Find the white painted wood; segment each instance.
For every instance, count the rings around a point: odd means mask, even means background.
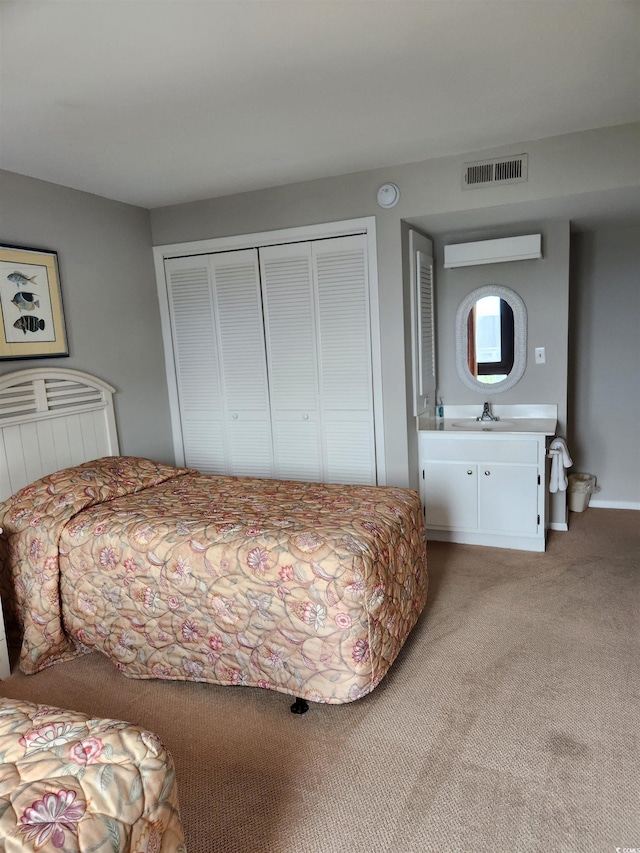
[[[313,270],[315,275],[320,395],[323,429],[322,433],[325,480],[332,482],[368,484],[376,484],[375,442],[369,311],[369,296],[366,242],[362,234],[312,243]]]
[[[112,395],[116,389],[96,378],[77,370],[61,369],[29,369],[0,376],[0,501],[4,501],[21,488],[55,471],[96,458],[119,453],[118,441]],[[0,602],[0,681],[10,676],[9,657]]]
[[[71,455],[72,465],[82,464],[85,459],[85,452],[82,427],[80,416],[76,414],[67,418],[67,426],[69,438],[69,442],[71,449]]]
[[[154,254],[163,263],[165,258],[175,258],[187,255],[204,255],[219,252],[317,240],[356,234],[375,234],[375,217],[362,217],[353,219],[260,232],[163,245],[153,247]]]
[[[3,494],[4,484],[10,484],[10,473],[8,465],[8,456],[6,447],[4,431],[0,430],[0,500],[4,499]],[[10,490],[10,485],[6,487]]]
[[[319,413],[297,412],[279,412],[274,421],[273,428],[274,452],[278,478],[307,481],[321,481],[323,472],[321,453],[320,420]]]
[[[218,346],[222,403],[226,436],[227,474],[272,477],[274,472],[269,392],[257,250],[250,249],[213,255],[209,258],[212,280],[213,308]],[[207,381],[201,373],[200,382]]]
[[[449,268],[542,258],[541,233],[528,235],[448,245],[444,246],[444,267]]]
[[[435,350],[433,257],[418,251],[417,256],[418,279],[417,284],[418,306],[417,316],[418,322],[419,359],[419,390],[422,397],[435,391]]]
[[[62,468],[107,455],[118,455],[119,449],[112,395],[115,389],[103,381],[81,371],[59,368],[43,369],[38,368],[19,371],[0,377],[0,500],[4,500],[17,490],[39,478]]]
[[[8,481],[0,483],[0,499],[4,500],[17,490],[29,484],[31,480],[28,475],[26,465],[26,460],[29,453],[28,448],[23,447],[22,438],[22,427],[18,424],[12,424],[2,430],[4,434],[4,444],[6,455],[6,466],[9,476]]]
[[[217,332],[214,310],[210,265],[207,257],[169,259],[166,264],[167,282],[167,304],[170,326],[170,337],[168,343],[171,348],[175,387],[178,399],[177,422],[173,421],[175,442],[179,443],[178,463],[197,468],[206,473],[226,473],[228,468],[225,450],[225,436]]]
[[[478,492],[479,526],[482,530],[513,534],[524,534],[535,535],[538,531],[538,509],[539,491],[537,481],[538,467],[529,466],[488,464],[479,466],[478,477],[479,492]]]
[[[366,241],[362,235],[327,240],[261,248],[260,252],[267,350],[277,476],[351,483],[376,483],[376,473]]]
[[[435,406],[436,373],[435,336],[433,253],[432,241],[418,232],[409,230],[410,275],[411,336],[412,352],[413,413],[417,417]]]
[[[521,437],[495,433],[471,437],[459,434],[443,433],[435,430],[419,432],[421,471],[421,490],[428,536],[436,539],[544,552],[547,509],[547,479],[546,438],[544,434]]]
[[[596,508],[624,509],[640,511],[640,502],[636,501],[604,500],[595,499],[591,498],[589,502],[589,506]]]
[[[372,439],[372,429],[370,420],[356,417],[340,417],[337,413],[324,419],[324,445],[326,476],[327,482],[353,484],[375,485],[375,457]]]
[[[65,419],[61,418],[55,418],[50,421],[53,446],[52,452],[61,468],[65,468],[72,465],[72,457],[67,424]]]
[[[321,415],[318,382],[317,337],[311,244],[304,242],[260,248],[259,252],[262,281],[265,339],[268,364],[274,442],[275,474],[279,478],[323,481],[324,477],[321,441]]]
[[[347,235],[362,234],[365,238],[365,251],[367,264],[373,398],[373,413],[375,428],[375,445],[374,449],[378,485],[386,484],[385,442],[382,388],[382,364],[381,355],[375,217],[362,218],[287,229],[154,247],[154,257],[162,326],[173,434],[177,464],[184,464],[182,436],[184,427],[181,421],[177,373],[171,337],[171,325],[166,264],[190,255],[192,264],[196,256],[219,252],[330,238]],[[277,445],[276,436],[273,445]]]
[[[443,462],[427,460],[423,463],[424,479],[423,499],[425,510],[425,521],[428,528],[454,528],[476,529],[478,525],[478,465],[461,462]]]

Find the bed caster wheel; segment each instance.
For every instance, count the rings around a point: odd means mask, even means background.
[[[297,697],[294,703],[290,707],[291,712],[298,715],[306,713],[310,709],[307,701],[301,698]]]

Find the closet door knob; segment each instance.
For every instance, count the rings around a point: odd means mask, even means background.
[[[473,472],[470,468],[468,471],[467,469],[467,474],[470,475],[472,475]]]
[[[303,414],[303,420],[307,420],[309,419],[309,415],[307,413]]]
[[[485,476],[490,476],[490,471],[487,470],[483,473],[485,473]]]
[[[233,413],[232,415],[232,419],[237,420],[239,416],[238,413]]]

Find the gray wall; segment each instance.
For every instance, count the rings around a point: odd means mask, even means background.
[[[434,160],[275,188],[150,211],[154,245],[240,234],[376,215],[381,322],[386,459],[389,483],[403,485],[417,481],[417,458],[414,420],[407,417],[406,324],[406,274],[402,261],[402,233],[408,222],[428,233],[471,233],[497,227],[516,233],[515,222],[538,221],[547,230],[554,259],[562,254],[567,221],[589,206],[592,211],[623,192],[633,206],[639,180],[640,125],[626,125]],[[173,461],[160,323],[152,262],[148,212],[133,207],[9,173],[0,173],[0,239],[7,243],[58,250],[72,357],[46,361],[89,371],[117,386],[116,406],[123,452]],[[463,162],[524,151],[529,152],[529,183],[462,192],[460,182]],[[550,360],[562,372],[555,344],[547,342],[542,308],[535,307],[535,326],[530,331],[530,346],[547,345],[547,367],[529,375],[531,393],[548,390],[561,397],[557,383],[546,388],[538,378],[551,371]],[[402,198],[396,208],[385,212],[376,205],[376,190],[389,180],[399,183]],[[452,365],[446,355],[440,367],[445,402],[461,402]],[[612,470],[610,477],[600,463],[595,470],[613,498],[629,492],[624,485],[625,471]],[[628,428],[612,422],[608,434],[627,459],[638,444],[631,442]],[[0,361],[0,373],[44,363],[44,361]],[[583,394],[589,395],[592,376],[579,376]],[[576,433],[575,440],[580,455],[590,438]],[[603,273],[591,286],[597,290],[609,278]],[[607,376],[616,375],[610,361],[602,360]],[[602,359],[609,359],[610,343],[602,344]],[[525,302],[536,302],[539,295],[530,290]],[[612,310],[607,299],[596,310]],[[588,252],[582,264],[590,264]]]
[[[636,224],[601,227],[573,235],[571,257],[570,322],[570,355],[569,434],[575,470],[595,474],[602,490],[592,497],[592,501],[624,503],[640,508],[640,225]]]
[[[172,464],[173,456],[159,312],[151,247],[151,235],[148,211],[12,173],[0,172],[0,243],[57,251],[70,354],[69,358],[0,360],[0,374],[28,368],[54,366],[83,370],[104,380],[116,387],[115,405],[122,454],[147,456]]]
[[[153,210],[150,217],[155,246],[376,215],[382,355],[385,451],[389,484],[405,485],[417,483],[417,457],[414,419],[407,417],[408,387],[405,352],[406,290],[402,260],[402,232],[404,220],[420,227],[421,221],[439,220],[439,225],[474,208],[484,213],[483,226],[508,222],[508,209],[514,205],[537,205],[536,218],[563,215],[568,221],[569,213],[548,213],[547,204],[556,212],[560,203],[570,198],[588,197],[592,203],[597,194],[638,186],[638,147],[640,143],[640,125],[628,125],[528,142],[513,146],[302,183]],[[524,152],[529,153],[529,182],[466,192],[461,189],[462,166],[465,161]],[[395,208],[384,211],[376,205],[376,192],[382,182],[395,181],[401,189],[401,200]],[[537,329],[533,330],[539,345],[543,345]],[[452,222],[452,229],[465,227]],[[559,243],[565,239],[554,232]],[[461,402],[450,397],[448,403]]]
[[[479,409],[484,399],[497,404],[554,404],[558,406],[559,433],[565,435],[567,419],[568,300],[569,294],[569,250],[570,226],[568,221],[536,221],[515,226],[508,223],[495,227],[480,230],[456,232],[439,236],[435,241],[436,257],[437,373],[438,396],[446,403],[477,404]],[[458,305],[472,290],[490,284],[507,286],[520,295],[526,306],[528,331],[527,364],[524,376],[513,389],[492,395],[490,386],[478,393],[466,388],[457,374],[455,358],[455,319]],[[448,269],[442,267],[444,245],[534,233],[542,233],[543,255],[541,259]],[[534,350],[537,345],[546,347],[546,364],[535,365]]]

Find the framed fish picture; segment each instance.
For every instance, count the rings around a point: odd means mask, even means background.
[[[58,357],[69,356],[65,327],[57,256],[57,252],[0,245],[0,359]]]

